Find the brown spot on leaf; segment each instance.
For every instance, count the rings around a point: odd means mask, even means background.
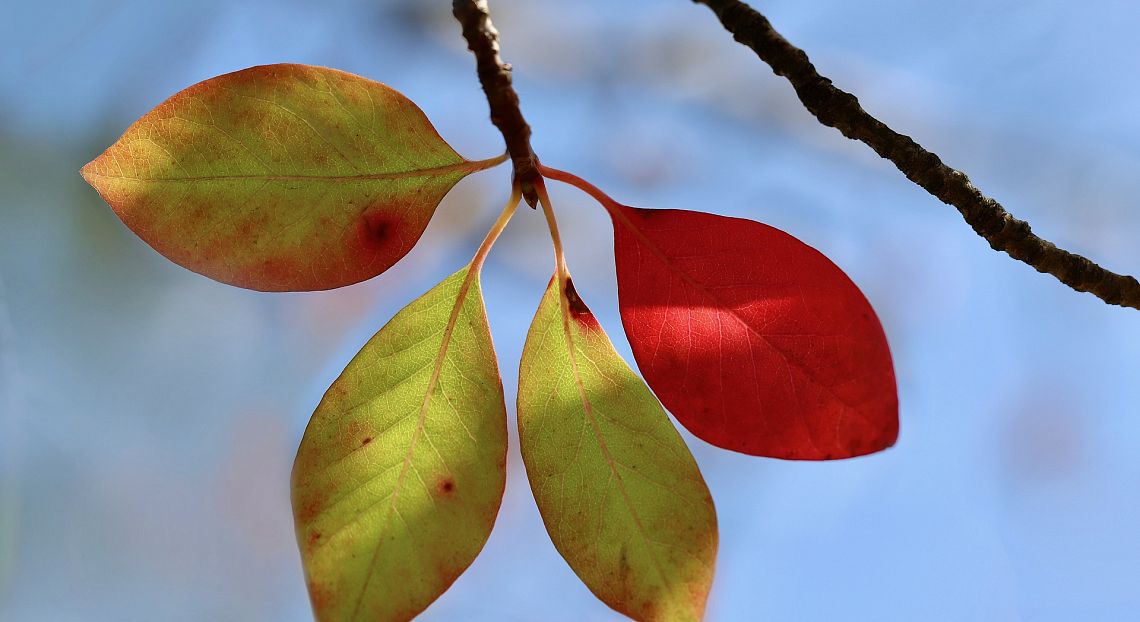
[[[344,452],[351,452],[370,443],[374,436],[374,432],[371,427],[362,421],[358,420],[351,420],[344,430],[341,442]]]
[[[453,477],[448,475],[439,478],[437,482],[436,488],[439,494],[445,496],[450,496],[454,494],[456,489],[456,483]]]
[[[593,327],[597,326],[597,322],[589,309],[577,293],[572,281],[569,277],[566,280],[563,292],[568,302],[568,308],[572,318],[585,327]]]

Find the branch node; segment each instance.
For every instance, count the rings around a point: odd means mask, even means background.
[[[477,74],[490,108],[490,119],[503,135],[512,162],[514,181],[519,184],[525,200],[534,209],[538,203],[538,195],[534,184],[540,176],[538,172],[538,159],[530,144],[531,129],[522,115],[517,94],[513,87],[511,73],[511,65],[503,61],[500,55],[498,32],[491,21],[487,0],[453,0],[453,14],[462,27],[462,32],[470,51],[476,56]]]

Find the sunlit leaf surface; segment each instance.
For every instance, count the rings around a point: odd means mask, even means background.
[[[431,604],[473,561],[490,534],[505,486],[506,418],[501,383],[485,315],[478,275],[464,268],[403,309],[367,343],[328,390],[305,431],[293,470],[293,501],[296,529],[314,611],[320,621],[407,621]]]
[[[695,435],[718,446],[750,454],[790,459],[830,459],[852,457],[881,450],[895,443],[898,432],[898,405],[893,366],[887,341],[875,313],[856,285],[825,256],[781,230],[753,221],[682,210],[649,210],[612,204],[621,317],[640,370],[663,404]]]
[[[418,240],[443,196],[464,176],[499,161],[468,162],[443,141],[420,109],[402,94],[382,84],[334,69],[288,64],[255,67],[209,79],[177,93],[135,122],[113,146],[82,169],[85,179],[95,187],[128,227],[167,258],[196,272],[232,285],[269,291],[329,289],[361,281],[381,273],[406,254]]]
[[[614,350],[612,344],[567,278],[561,286],[553,279],[539,307],[526,342],[521,362],[518,401],[520,445],[531,486],[547,529],[557,549],[591,591],[612,608],[637,620],[685,621],[701,619],[713,575],[717,544],[716,518],[713,503],[695,461],[655,397]]]

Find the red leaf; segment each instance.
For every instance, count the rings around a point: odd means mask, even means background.
[[[611,202],[607,205],[615,225],[615,248],[621,316],[641,373],[667,408],[695,435],[715,445],[753,455],[808,460],[847,458],[881,450],[894,444],[898,430],[896,385],[888,344],[875,313],[856,285],[824,255],[778,229],[752,221],[683,210],[647,210]]]

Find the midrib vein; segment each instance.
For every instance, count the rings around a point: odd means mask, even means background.
[[[478,273],[470,266],[456,296],[456,301],[449,316],[440,345],[418,414],[417,423],[389,502],[388,511],[381,531],[378,535],[375,547],[353,609],[350,619],[356,620],[373,573],[388,529],[392,523],[392,515],[396,508],[402,488],[408,472],[411,468],[414,453],[419,441],[424,436],[424,426],[434,390],[439,380],[451,337],[472,282]]]
[[[449,165],[402,171],[397,171],[378,173],[364,173],[345,175],[274,174],[270,173],[222,175],[192,175],[177,177],[147,177],[107,174],[96,172],[89,173],[92,177],[145,182],[176,183],[241,180],[276,181],[301,181],[332,182],[370,180],[389,180],[440,175],[455,172],[471,173],[492,166],[485,161],[466,161]]]
[[[628,511],[633,521],[662,584],[666,586],[669,582],[653,550],[653,541],[648,538],[644,527],[625,486],[623,477],[617,469],[617,463],[613,458],[603,437],[591,403],[586,393],[577,362],[573,338],[570,326],[569,304],[565,294],[565,284],[559,284],[559,303],[563,332],[565,337],[572,374],[583,408],[584,414],[589,422],[600,449]]]

